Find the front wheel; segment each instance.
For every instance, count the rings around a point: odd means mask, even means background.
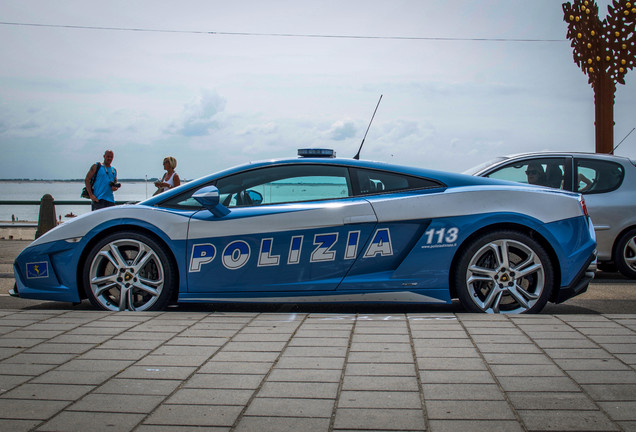
[[[615,256],[615,262],[618,269],[624,276],[634,279],[636,278],[636,229],[632,229],[621,236],[616,245]]]
[[[84,264],[83,277],[85,291],[92,304],[101,309],[115,311],[152,311],[164,309],[170,299],[175,282],[175,272],[172,263],[162,245],[147,235],[130,231],[125,231],[112,234],[99,241],[88,255]]]
[[[463,252],[454,273],[454,283],[460,301],[467,310],[475,312],[514,314],[540,312],[546,304],[553,288],[553,269],[547,253],[539,243],[527,235],[519,232],[506,230],[487,233],[471,242]]]

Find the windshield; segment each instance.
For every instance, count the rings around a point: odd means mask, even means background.
[[[488,167],[496,164],[507,159],[506,157],[498,157],[488,161],[468,169],[468,170],[464,171],[463,174],[470,175],[474,175],[486,168]]]

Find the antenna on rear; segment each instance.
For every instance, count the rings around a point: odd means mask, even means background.
[[[633,128],[617,145],[613,148],[612,152],[616,150],[625,140],[630,134],[636,130],[636,128]]]
[[[356,155],[352,158],[359,161],[360,153],[362,148],[368,132],[372,122],[374,118],[380,103],[383,95],[381,95],[376,106],[369,124],[363,138],[358,151]]]

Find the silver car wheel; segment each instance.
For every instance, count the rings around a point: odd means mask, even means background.
[[[627,265],[636,272],[636,237],[632,237],[626,244],[623,253],[623,258]]]
[[[617,243],[615,251],[615,262],[618,269],[623,275],[629,278],[636,278],[636,229],[632,229],[621,236]]]
[[[111,241],[102,246],[90,263],[89,275],[90,291],[95,301],[103,308],[114,311],[135,310],[140,311],[149,310],[158,300],[164,288],[164,267],[160,258],[155,250],[147,244],[139,240],[123,238]]]
[[[472,256],[468,264],[465,282],[467,290],[471,300],[479,310],[488,313],[504,313],[515,314],[527,312],[537,303],[545,288],[545,274],[544,265],[536,252],[529,246],[519,241],[508,239],[498,239],[489,242],[477,250]]]

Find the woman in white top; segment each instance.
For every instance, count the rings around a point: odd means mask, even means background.
[[[163,176],[161,181],[155,182],[155,185],[158,189],[155,194],[163,192],[180,185],[180,179],[178,174],[174,171],[176,167],[177,163],[176,159],[173,157],[166,157],[163,161],[163,165],[166,172]]]

